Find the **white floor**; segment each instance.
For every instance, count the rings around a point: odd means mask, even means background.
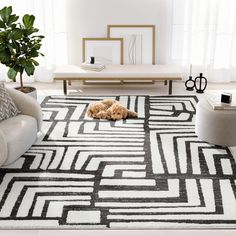
[[[53,235],[60,236],[145,236],[143,235],[150,236],[235,236],[236,234],[236,230],[109,230],[96,230],[98,231],[90,230],[67,230],[69,231],[63,230],[50,230],[52,231],[47,230],[43,231],[44,230],[27,230],[29,231],[24,230],[6,231],[0,230],[0,235],[3,236],[55,236]]]
[[[78,230],[80,231],[73,230],[69,230],[65,231],[61,230],[56,231],[44,230],[0,230],[0,236],[48,236],[54,235],[61,236],[111,236],[109,235],[116,236],[126,235],[129,236],[139,236],[146,234],[149,236],[201,236],[232,236],[236,235],[236,230],[146,230],[138,230],[140,231],[132,230],[118,231],[114,230],[110,231],[97,230],[99,231],[87,230]],[[109,95],[113,94],[120,95],[167,95],[168,90],[168,86],[164,86],[164,82],[159,82],[154,84],[146,85],[83,85],[79,82],[73,82],[72,86],[68,86],[68,95]],[[38,91],[38,95],[39,101],[43,99],[44,96],[53,95],[63,95],[62,87],[62,83],[58,82],[56,83],[34,83],[29,85],[36,87]],[[206,95],[203,94],[196,94],[193,90],[193,92],[186,91],[185,87],[183,82],[173,82],[173,95],[197,95],[200,99]],[[215,92],[232,90],[236,91],[236,83],[220,84],[213,84],[209,83],[207,90],[215,90]],[[14,83],[10,83],[6,86],[13,87],[17,85]],[[236,158],[236,147],[231,149]]]

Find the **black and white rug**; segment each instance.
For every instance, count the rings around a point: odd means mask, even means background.
[[[143,229],[174,228],[236,228],[236,189],[235,185],[236,165],[230,151],[226,148],[209,145],[196,137],[194,130],[195,108],[197,101],[196,96],[121,96],[99,97],[46,97],[42,104],[44,115],[43,131],[44,135],[43,139],[34,145],[28,152],[12,165],[0,169],[0,228],[42,228],[46,229],[59,228],[117,228],[126,229],[139,228]],[[139,114],[139,118],[119,121],[94,120],[85,116],[86,108],[90,102],[100,100],[105,98],[118,99],[131,110],[136,110]]]

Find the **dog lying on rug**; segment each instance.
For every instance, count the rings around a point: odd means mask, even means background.
[[[135,112],[129,110],[125,107],[119,102],[115,100],[106,99],[106,100],[101,101],[92,103],[90,104],[89,105],[87,109],[87,115],[90,117],[98,119],[118,120],[122,119],[131,118],[137,118],[138,116],[139,115]]]

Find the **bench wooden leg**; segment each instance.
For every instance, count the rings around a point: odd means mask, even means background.
[[[168,94],[171,95],[172,93],[172,80],[169,80],[169,90]]]
[[[71,86],[71,80],[68,80],[68,85]]]
[[[168,83],[168,81],[166,79],[164,82],[165,87]]]
[[[67,81],[65,80],[63,80],[63,87],[64,95],[67,95]]]

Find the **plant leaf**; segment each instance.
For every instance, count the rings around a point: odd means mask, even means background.
[[[5,7],[0,10],[0,15],[4,23],[7,23],[12,12],[12,8],[10,5],[9,7]]]
[[[40,65],[39,64],[36,60],[32,59],[30,61],[36,66]]]
[[[5,49],[6,50],[0,51],[0,62],[3,64],[8,64],[9,63],[11,59],[11,54],[10,56],[9,50]]]
[[[0,32],[0,43],[4,43],[6,38],[6,32]]]
[[[35,74],[34,73],[35,68],[31,62],[27,62],[25,66],[25,70],[28,76]]]
[[[15,51],[13,47],[9,44],[10,45],[7,45],[8,48],[11,53],[11,54],[15,54]]]
[[[39,56],[39,52],[37,50],[33,49],[31,51],[27,53],[27,56],[33,58],[38,57]]]
[[[17,73],[23,74],[24,70],[24,67],[20,65],[14,65],[14,70],[18,72]]]
[[[45,36],[39,35],[34,35],[36,36],[32,36],[32,38],[35,38],[40,40],[41,42],[41,39],[45,38]]]
[[[23,35],[22,36],[22,32],[21,29],[17,28],[14,29],[10,32],[9,37],[10,39],[17,40],[21,39]]]
[[[6,48],[4,44],[0,44],[0,52],[5,50]]]
[[[1,19],[0,21],[0,28],[5,28],[5,25],[3,21]]]
[[[16,79],[16,76],[18,72],[12,68],[9,69],[7,74],[9,79],[13,80],[15,83]]]
[[[32,48],[35,50],[39,50],[40,49],[42,45],[40,44],[35,44],[35,46],[34,44]]]
[[[19,19],[19,16],[17,16],[14,14],[12,15],[10,15],[8,20],[7,25],[10,26]]]
[[[27,15],[24,15],[23,19],[23,23],[26,29],[28,29],[32,28],[35,20],[35,16],[34,15],[30,15],[26,14]]]
[[[20,52],[20,46],[18,42],[14,41],[13,41],[11,45],[16,51],[17,53]]]

